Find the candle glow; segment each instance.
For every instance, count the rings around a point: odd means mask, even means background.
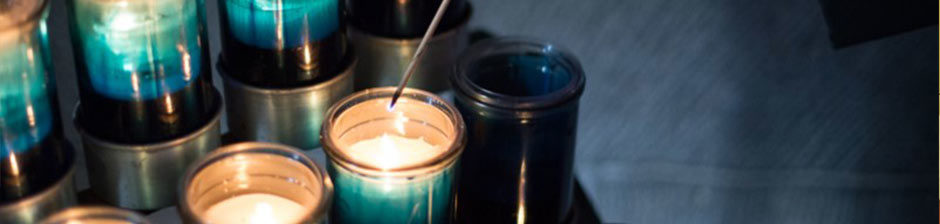
[[[431,159],[445,151],[440,147],[434,146],[428,143],[421,137],[414,139],[385,133],[378,137],[357,142],[350,147],[349,152],[350,156],[354,159],[369,164],[373,164],[381,168],[386,169],[414,165]]]
[[[229,223],[234,224],[238,223],[251,224],[276,223],[290,223],[298,221],[305,210],[303,206],[298,203],[282,197],[270,194],[256,193],[251,193],[237,196],[224,200],[210,207],[206,212],[207,220],[211,223]]]
[[[329,173],[334,178],[335,196],[331,220],[342,223],[443,223],[447,221],[453,198],[454,165],[462,147],[462,124],[456,111],[449,108],[438,98],[428,93],[407,89],[393,109],[388,107],[394,87],[362,91],[335,104],[328,114],[323,132],[324,146],[332,162],[327,167]]]
[[[90,77],[90,82],[96,91],[111,98],[128,100],[133,99],[149,100],[178,90],[186,86],[199,74],[201,63],[201,53],[198,11],[196,1],[184,0],[137,1],[123,0],[119,1],[77,0],[74,3],[76,31],[82,41],[76,42],[82,47],[81,57]]]

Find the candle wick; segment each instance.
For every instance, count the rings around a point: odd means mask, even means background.
[[[439,23],[450,0],[443,0],[440,5],[422,39],[412,58],[412,59],[404,73],[402,78],[397,88],[392,97],[390,104],[389,109],[393,108],[401,94],[409,79],[413,74],[416,68],[416,65],[423,54],[426,50],[425,49],[428,41],[435,31]]]

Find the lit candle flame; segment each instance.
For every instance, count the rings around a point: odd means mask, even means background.
[[[255,205],[255,209],[253,213],[249,219],[249,223],[256,224],[276,223],[277,219],[273,215],[273,207],[269,204],[264,202],[260,202]]]

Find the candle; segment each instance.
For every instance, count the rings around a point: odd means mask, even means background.
[[[19,153],[31,148],[49,134],[53,126],[52,107],[49,97],[54,90],[49,87],[49,79],[46,66],[47,52],[43,50],[43,36],[38,26],[43,22],[37,19],[19,27],[15,26],[17,21],[11,21],[11,26],[0,32],[0,74],[0,122],[1,139],[0,144],[0,158],[5,158],[14,153]],[[12,7],[18,7],[0,13],[0,17],[4,18],[13,17],[12,12],[20,11],[41,13],[44,1],[15,1]]]
[[[80,89],[81,105],[77,114],[83,132],[105,140],[128,144],[155,143],[185,136],[200,129],[214,118],[220,106],[211,83],[209,60],[203,34],[200,0],[69,0],[68,2],[77,77]]]
[[[304,86],[326,81],[338,73],[351,59],[345,59],[346,42],[341,27],[339,0],[219,0],[222,37],[222,70],[226,76],[231,76],[244,83],[255,86],[267,88],[284,88]]]
[[[449,211],[453,205],[453,184],[455,173],[453,168],[463,147],[463,125],[459,114],[439,97],[419,90],[407,89],[394,108],[388,108],[393,88],[379,88],[366,90],[352,95],[334,105],[328,113],[321,136],[325,150],[330,158],[327,170],[334,179],[335,188],[334,202],[331,220],[341,223],[445,223],[449,218]]]
[[[73,36],[78,36],[76,55],[79,59],[79,70],[87,73],[91,87],[99,93],[112,98],[126,100],[149,100],[180,90],[201,75],[202,59],[200,41],[198,10],[195,0],[132,1],[128,0],[76,0],[70,1],[74,13],[73,30],[77,31]]]
[[[413,139],[396,135],[391,135],[384,133],[378,137],[357,142],[350,147],[348,151],[351,159],[370,164],[376,164],[381,168],[386,169],[410,165],[414,165],[420,162],[429,160],[434,157],[443,153],[444,149],[440,147],[434,146],[428,143],[422,138]]]
[[[20,199],[39,194],[43,191],[51,191],[60,180],[66,177],[72,166],[71,151],[62,147],[61,126],[57,121],[58,109],[55,99],[55,84],[50,69],[49,55],[44,27],[48,2],[41,0],[12,0],[3,2],[0,12],[0,201],[9,202],[0,211],[15,211],[19,204],[35,203]],[[45,214],[30,207],[18,206],[26,213],[20,213],[15,218],[21,220],[30,220],[32,215]],[[9,216],[0,215],[0,222],[9,221]]]
[[[250,193],[230,198],[211,206],[206,212],[207,220],[211,223],[254,223],[258,224],[265,223],[287,223],[290,221],[299,220],[303,214],[304,206],[285,198],[270,194],[254,193]]]
[[[299,150],[284,145],[269,143],[246,142],[221,147],[191,167],[184,178],[183,189],[180,202],[180,211],[187,223],[302,223],[323,221],[329,208],[332,194],[332,183],[327,175]]]

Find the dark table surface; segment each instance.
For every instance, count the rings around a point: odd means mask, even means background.
[[[933,112],[925,97],[932,93],[927,77],[936,72],[938,30],[935,26],[835,51],[828,40],[827,29],[817,1],[679,0],[470,0],[476,10],[471,26],[502,34],[538,37],[570,49],[581,60],[589,81],[582,99],[575,168],[584,190],[603,222],[636,223],[902,223],[933,219],[933,141],[927,118]],[[64,15],[64,1],[53,1],[51,32],[63,119],[69,121],[77,96],[71,52]],[[215,0],[208,0],[212,52],[219,51]],[[66,122],[67,135],[73,143],[79,142],[70,122]],[[79,174],[78,187],[88,187],[83,170]]]

